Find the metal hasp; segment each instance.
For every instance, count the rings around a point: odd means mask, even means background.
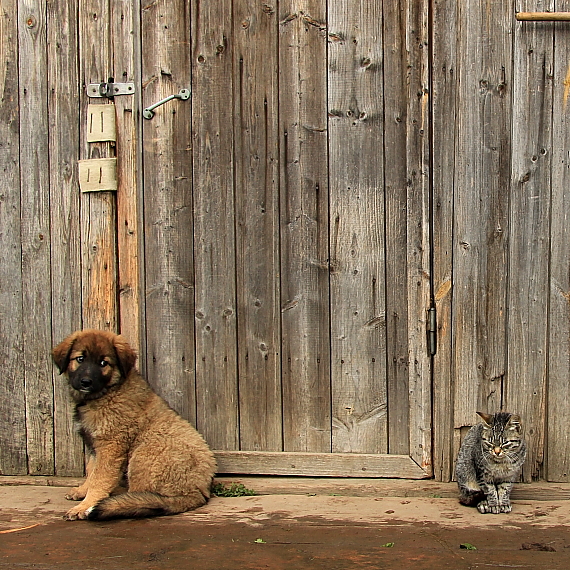
[[[178,94],[171,95],[144,109],[143,112],[143,117],[149,120],[153,118],[155,114],[154,109],[173,99],[177,99],[186,100],[190,98],[190,89],[181,89]]]
[[[135,85],[133,82],[125,83],[115,83],[112,77],[106,82],[89,84],[87,87],[87,96],[93,98],[98,98],[105,97],[111,99],[116,96],[121,95],[135,94]]]

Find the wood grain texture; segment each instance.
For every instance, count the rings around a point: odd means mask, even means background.
[[[72,332],[81,328],[82,322],[80,235],[80,199],[76,163],[79,157],[80,105],[80,82],[78,74],[78,57],[77,0],[62,0],[56,3],[47,3],[47,36],[49,132],[50,217],[51,231],[52,345],[56,344]],[[83,447],[82,441],[73,424],[73,407],[66,382],[53,368],[55,464],[55,473],[61,476],[82,475],[84,470]],[[46,353],[42,358],[49,359]]]
[[[430,223],[430,160],[429,131],[431,127],[429,112],[429,61],[427,52],[429,47],[428,12],[429,3],[413,1],[407,5],[408,20],[406,43],[408,56],[407,73],[409,85],[407,118],[407,230],[408,302],[409,370],[409,407],[410,429],[409,436],[410,446],[409,453],[412,459],[430,475],[432,474],[432,460],[431,361],[427,346],[428,310],[430,303],[430,266],[431,248],[429,231]]]
[[[3,370],[0,385],[0,470],[1,474],[23,474],[27,472],[25,387],[23,369],[23,325],[22,304],[21,225],[19,138],[20,122],[18,80],[18,25],[16,0],[9,0],[2,3],[3,14],[0,18],[0,138],[2,142],[2,151],[0,155],[0,170],[3,174],[0,180],[0,361]]]
[[[570,222],[568,215],[570,204],[569,152],[570,148],[568,105],[570,69],[568,65],[570,42],[567,25],[559,24],[555,27],[554,84],[552,123],[552,194],[551,219],[551,255],[548,322],[549,326],[549,338],[546,421],[546,451],[547,479],[551,481],[570,482],[570,440],[567,435],[570,422],[570,384],[567,377],[570,366],[570,248]],[[570,1],[556,2],[556,8],[570,11]]]
[[[506,4],[498,5],[490,16],[489,6],[477,0],[460,3],[457,15],[458,27],[458,78],[457,136],[455,142],[454,262],[453,285],[454,294],[453,327],[453,378],[455,385],[454,428],[473,425],[477,410],[491,412],[501,409],[501,397],[506,369],[506,311],[508,200],[510,189],[510,161],[511,157],[510,116],[512,97],[512,44],[509,33],[513,24],[512,8]]]
[[[191,101],[173,100],[158,109],[153,119],[143,123],[143,153],[145,196],[144,211],[147,354],[147,376],[154,388],[184,417],[195,423],[196,416],[195,403],[194,319],[193,220],[191,135]],[[143,6],[141,20],[142,51],[145,55],[142,62],[143,105],[146,107],[191,85],[190,60],[190,24],[189,3],[178,0],[166,4],[152,3]]]
[[[91,192],[81,195],[82,288],[83,292],[83,327],[88,328],[95,328],[118,331],[118,321],[116,226],[116,198],[113,192]],[[79,0],[79,52],[80,74],[82,85],[107,81],[110,74],[112,59],[110,33],[111,26],[108,2],[104,0]],[[81,159],[112,158],[116,155],[110,143],[86,143],[86,129],[87,103],[96,101],[88,101],[86,94],[82,92],[81,103],[80,140],[81,147],[80,154]],[[98,100],[98,104],[111,104],[107,101]]]
[[[512,122],[512,184],[510,204],[508,328],[508,373],[504,395],[504,409],[521,415],[527,444],[527,457],[523,470],[523,479],[528,482],[542,476],[544,453],[548,340],[548,293],[549,287],[551,194],[552,142],[551,118],[553,99],[553,28],[530,23],[515,24],[513,101]],[[532,9],[537,3],[522,1],[518,5],[522,9]],[[554,9],[554,2],[546,2],[545,7]]]
[[[236,226],[237,310],[240,428],[240,445],[242,449],[276,448],[281,446],[280,317],[279,284],[279,197],[278,149],[277,34],[277,14],[274,6],[253,0],[233,0],[233,33],[235,45],[233,53],[235,170]]]
[[[197,1],[192,5],[193,27],[193,43],[192,50],[193,86],[192,90],[194,222],[194,236],[196,356],[197,426],[210,444],[222,448],[239,449],[239,428],[237,382],[237,330],[235,232],[234,159],[232,89],[231,81],[233,57],[231,2],[221,2],[214,5]]]
[[[279,91],[281,166],[281,219],[281,295],[283,422],[284,449],[288,451],[331,451],[331,424],[330,403],[329,277],[327,110],[327,77],[326,60],[327,46],[325,1],[318,0],[304,3],[302,12],[297,1],[279,2],[279,82],[282,87]]]
[[[143,305],[141,301],[142,289],[142,190],[139,186],[142,181],[138,173],[139,166],[140,142],[139,138],[141,117],[139,105],[139,97],[134,95],[124,95],[114,98],[116,118],[117,142],[116,148],[117,162],[117,230],[119,330],[140,355],[143,348],[142,337]],[[140,39],[140,24],[137,12],[141,2],[129,0],[115,0],[109,4],[110,10],[112,62],[112,75],[116,82],[131,82],[136,80],[135,84],[140,85],[140,70],[136,61],[137,43]]]
[[[452,371],[452,342],[453,258],[452,254],[455,159],[454,144],[456,137],[457,57],[457,23],[456,19],[457,3],[453,0],[441,0],[433,4],[432,55],[433,59],[432,76],[432,100],[433,206],[433,285],[437,316],[437,352],[433,365],[433,466],[435,479],[439,481],[450,481],[453,473],[453,416],[449,411],[454,409],[454,395]]]
[[[382,153],[374,151],[384,147],[381,101],[376,94],[382,91],[382,13],[379,5],[363,2],[357,4],[341,1],[329,7],[329,173],[331,284],[331,373],[334,452],[387,452],[388,443],[386,387],[385,271],[383,167]]]
[[[48,149],[47,90],[45,79],[47,68],[46,6],[44,2],[21,0],[18,4],[18,23],[20,32],[18,36],[20,116],[20,161],[27,166],[20,171],[21,193],[21,220],[22,280],[25,284],[22,290],[23,334],[24,339],[22,361],[25,380],[27,450],[29,472],[37,474],[54,474],[53,406],[53,391],[51,382],[52,368],[47,356],[51,348],[50,208]]]
[[[245,473],[254,475],[287,475],[333,477],[388,477],[414,479],[422,479],[427,477],[426,472],[422,469],[407,455],[360,454],[356,453],[325,453],[249,452],[214,451],[218,466],[218,473],[222,474],[231,473]]]
[[[400,454],[409,453],[410,448],[409,435],[410,426],[409,411],[409,366],[408,307],[407,224],[407,162],[408,84],[407,80],[408,64],[406,40],[407,27],[406,0],[384,3],[383,22],[383,64],[384,76],[383,95],[384,117],[384,147],[385,237],[386,312],[387,362],[387,382],[389,446],[388,452]]]

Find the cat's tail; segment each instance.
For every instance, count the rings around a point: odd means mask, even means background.
[[[484,498],[485,500],[485,495],[483,491],[461,487],[460,492],[459,502],[464,505],[469,506],[476,507]]]

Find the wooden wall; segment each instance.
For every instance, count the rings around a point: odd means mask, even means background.
[[[52,346],[78,327],[96,327],[121,331],[140,352],[139,366],[159,393],[202,432],[218,455],[222,471],[450,478],[461,437],[476,420],[475,412],[505,409],[522,413],[530,451],[523,477],[567,481],[570,346],[568,342],[567,165],[567,41],[565,24],[516,22],[515,11],[537,9],[524,0],[489,8],[482,0],[395,1],[349,0],[247,0],[140,2],[89,0],[5,0],[0,21],[0,140],[0,356],[5,380],[0,385],[0,473],[78,475],[83,471],[82,445],[73,429],[67,391],[48,358]],[[117,192],[79,192],[77,160],[117,157]],[[87,104],[115,105],[117,142],[86,142]],[[97,100],[86,97],[86,85],[108,80],[135,83],[135,94]],[[438,312],[438,352],[433,359],[427,349],[427,311],[434,303]],[[145,121],[141,109],[184,88],[192,90],[191,99],[169,101]]]

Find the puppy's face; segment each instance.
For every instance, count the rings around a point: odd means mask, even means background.
[[[65,373],[68,378],[73,398],[77,401],[83,401],[97,399],[107,393],[109,389],[122,383],[134,365],[136,357],[135,353],[121,337],[105,331],[88,330],[75,333],[68,337],[53,350],[53,358],[61,373]]]

